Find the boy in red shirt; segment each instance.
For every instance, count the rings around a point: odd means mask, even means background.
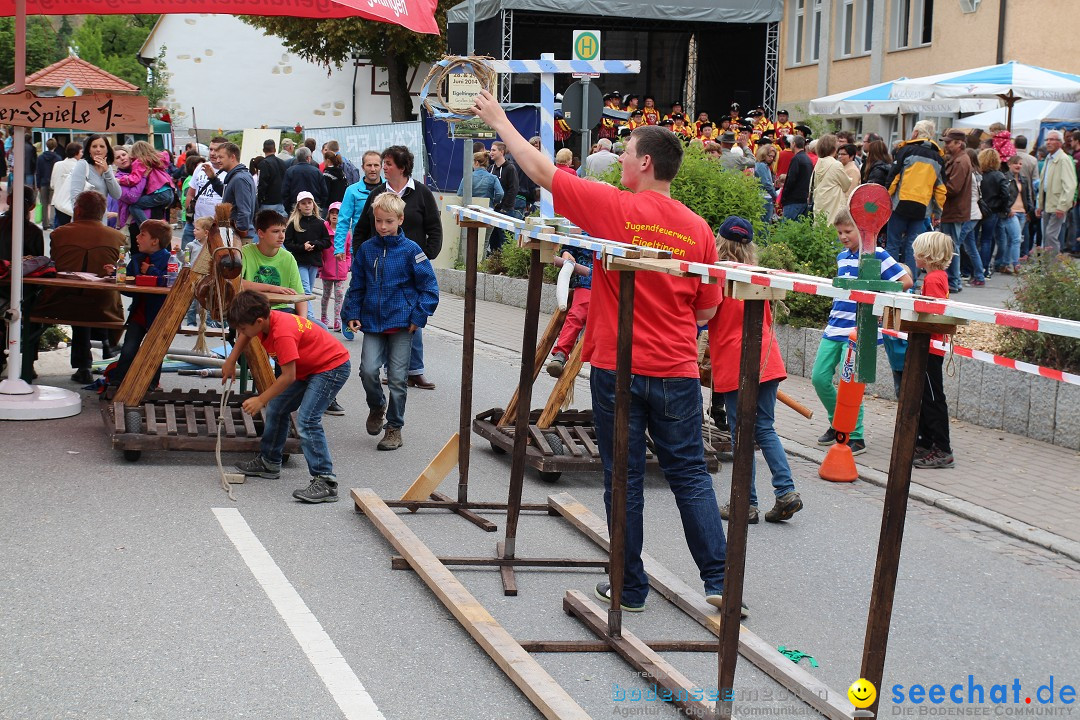
[[[260,452],[255,457],[236,466],[244,475],[275,479],[280,476],[283,448],[288,435],[290,414],[295,411],[302,450],[312,476],[309,487],[293,491],[293,497],[308,503],[337,502],[337,484],[322,422],[322,415],[348,378],[351,368],[349,354],[327,330],[303,316],[271,310],[266,297],[258,291],[246,290],[237,295],[228,311],[228,322],[237,332],[236,342],[222,369],[223,383],[234,378],[236,362],[252,338],[258,337],[269,355],[275,358],[281,373],[272,385],[263,392],[244,401],[243,411],[253,416],[266,409]]]
[[[917,468],[932,469],[950,468],[955,465],[951,447],[948,408],[943,386],[943,370],[944,356],[932,347],[927,362],[926,377],[918,426],[918,441],[913,466]],[[951,264],[955,246],[949,236],[940,232],[926,232],[916,237],[912,247],[917,267],[928,271],[923,280],[922,295],[930,297],[949,298],[949,290],[947,270]],[[936,334],[931,336],[933,340],[943,341],[943,336]]]
[[[720,298],[719,286],[649,271],[636,275],[628,459],[623,611],[642,611],[650,587],[642,562],[646,430],[679,507],[686,539],[704,585],[706,602],[721,607],[727,546],[713,484],[705,462],[702,432],[702,401],[697,360],[697,327],[712,318]],[[493,96],[485,91],[476,97],[473,112],[500,135],[522,170],[537,184],[552,191],[556,211],[584,229],[590,236],[670,250],[675,259],[713,264],[717,258],[713,233],[707,222],[670,196],[670,186],[681,165],[684,147],[678,137],[663,127],[645,126],[634,130],[620,159],[622,184],[630,191],[556,171],[553,164],[516,131]],[[591,364],[590,383],[597,441],[605,471],[605,502],[610,516],[614,426],[616,346],[620,275],[595,262],[589,313],[583,344],[583,358]],[[593,591],[599,599],[612,602],[610,584],[602,581]]]

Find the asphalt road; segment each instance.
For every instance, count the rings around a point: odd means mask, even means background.
[[[347,498],[334,505],[306,506],[289,497],[307,482],[303,459],[294,457],[280,481],[254,480],[237,487],[235,504],[220,490],[212,454],[147,453],[133,465],[108,448],[96,399],[87,398],[85,411],[75,419],[0,425],[0,718],[311,718],[376,717],[344,714],[324,680],[330,653],[304,654],[321,628],[355,678],[385,718],[518,719],[542,717],[412,572],[390,570],[391,547]],[[986,687],[1021,680],[1023,698],[1054,676],[1055,687],[1080,685],[1080,566],[936,509],[913,503],[908,514],[886,671],[886,685],[980,683]],[[746,625],[769,642],[810,653],[821,665],[811,672],[841,694],[857,678],[884,491],[863,483],[836,485],[820,481],[809,462],[791,460],[807,508],[786,525],[751,525],[745,593],[753,614]],[[403,450],[380,453],[362,428],[366,412],[359,378],[350,380],[340,397],[349,414],[325,420],[343,496],[350,487],[372,487],[384,498],[398,498],[457,427],[460,338],[434,330],[426,335],[428,373],[439,389],[409,392]],[[520,571],[518,598],[503,598],[497,571],[476,569],[456,573],[473,594],[519,639],[591,639],[586,630],[560,610],[566,588],[588,591],[602,576],[592,571]],[[670,706],[612,701],[613,689],[645,687],[630,667],[611,654],[538,655],[540,662],[593,717],[640,715],[678,717]],[[646,549],[692,586],[700,587],[666,483],[654,475],[647,484]],[[497,538],[450,514],[427,512],[405,516],[405,521],[437,554],[492,554]],[[525,514],[519,531],[518,554],[599,557],[597,549],[560,518]],[[742,659],[735,679],[740,690],[758,701],[737,703],[740,716],[815,714]],[[517,378],[516,360],[506,351],[482,345],[477,354],[475,411],[506,404]],[[627,627],[646,639],[707,639],[706,632],[654,594],[644,615],[623,616]],[[510,463],[477,438],[470,482],[474,499],[505,500]],[[234,508],[288,582],[260,584],[246,560],[265,570],[249,547],[243,556],[219,520],[220,508]],[[525,501],[541,502],[553,490],[569,492],[599,515],[603,509],[599,474],[566,474],[553,486],[529,473]],[[705,654],[669,655],[695,683],[716,686],[715,656]],[[280,598],[292,589],[313,616],[293,635],[298,609]],[[171,377],[165,386],[196,387],[200,381]],[[722,498],[728,493],[727,465],[716,481]],[[881,714],[894,714],[890,691],[884,689]],[[42,380],[69,387],[66,374]],[[551,380],[542,373],[538,392],[547,393]],[[768,498],[764,467],[758,485]],[[359,342],[349,345],[359,366]]]

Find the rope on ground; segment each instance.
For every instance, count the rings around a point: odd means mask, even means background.
[[[231,396],[234,378],[229,381],[222,394],[218,410],[215,456],[220,478],[222,488],[227,494],[229,499],[235,502],[236,499],[233,493],[232,486],[228,479],[224,470],[221,457],[222,433],[224,422],[224,412],[230,412],[228,402]]]

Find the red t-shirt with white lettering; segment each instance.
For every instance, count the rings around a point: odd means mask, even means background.
[[[744,301],[723,297],[716,314],[708,324],[710,360],[712,376],[713,392],[731,392],[739,389],[740,368],[743,336]],[[760,383],[786,378],[786,371],[776,338],[773,332],[770,306],[765,303],[760,360]]]
[[[259,335],[260,340],[268,354],[275,359],[279,366],[296,361],[296,378],[300,380],[336,368],[351,358],[348,351],[328,332],[305,317],[279,311],[271,311],[269,332]]]
[[[565,173],[554,173],[553,188],[555,210],[582,228],[593,237],[670,250],[674,259],[712,264],[717,260],[714,235],[706,221],[677,201],[655,192],[631,193],[603,183],[585,180]],[[655,272],[641,271],[636,275],[632,359],[632,373],[655,377],[698,378],[695,310],[714,308],[721,298],[719,285],[703,284],[698,278],[682,278]],[[595,367],[615,371],[619,288],[619,272],[605,271],[598,261],[593,268],[592,291],[583,347],[583,358]]]
[[[948,276],[945,271],[940,269],[927,272],[925,276],[923,282],[922,294],[927,297],[949,299],[949,293]],[[944,335],[940,334],[931,334],[931,341],[944,342]],[[943,355],[944,353],[931,347],[931,353],[939,355]]]

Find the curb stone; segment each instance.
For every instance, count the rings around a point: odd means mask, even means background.
[[[1074,541],[947,494],[918,484],[912,481],[910,486],[909,497],[971,521],[991,528],[1011,537],[1030,543],[1080,562],[1080,542]],[[785,452],[816,463],[823,461],[825,452],[785,438],[780,438]],[[885,488],[889,479],[886,473],[857,464],[859,478],[873,485]]]

